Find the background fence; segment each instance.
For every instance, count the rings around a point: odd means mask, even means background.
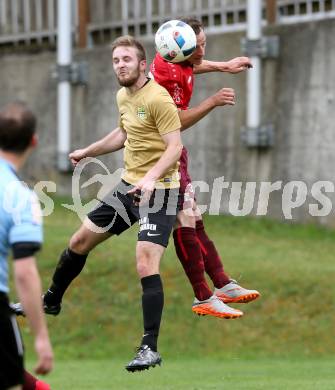
[[[246,27],[246,0],[173,0],[169,1],[161,0],[68,0],[72,2],[74,37],[78,42],[78,33],[79,21],[84,22],[89,46],[93,46],[106,43],[118,35],[129,33],[138,36],[151,36],[163,21],[182,15],[194,15],[203,21],[208,33],[220,33],[234,31],[243,31]],[[0,0],[0,45],[18,45],[45,44],[54,45],[56,37],[57,19],[57,0]],[[264,24],[266,24],[266,10],[272,6],[276,24],[288,24],[328,18],[335,18],[335,0],[264,0]],[[80,18],[80,13],[85,13],[84,18]]]

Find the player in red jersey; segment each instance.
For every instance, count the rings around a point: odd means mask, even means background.
[[[178,213],[176,226],[173,235],[177,255],[193,287],[195,298],[192,309],[196,314],[205,314],[223,318],[239,318],[243,313],[230,307],[225,304],[230,302],[239,303],[249,302],[259,297],[259,292],[255,290],[249,290],[240,286],[225,273],[220,257],[213,242],[207,236],[201,216],[197,211],[190,176],[188,172],[188,155],[185,146],[181,156],[179,170],[181,179],[180,190],[184,199],[182,210]],[[195,51],[188,60],[180,63],[171,63],[166,61],[157,53],[150,67],[151,76],[160,84],[168,90],[178,108],[183,131],[196,123],[216,107],[235,104],[235,97],[234,90],[230,88],[223,88],[203,101],[195,107],[189,108],[189,103],[193,92],[194,74],[205,73],[215,71],[221,72],[238,73],[253,66],[248,57],[238,57],[226,62],[216,62],[204,60],[206,41],[206,37],[202,23],[193,18],[181,19],[190,25],[197,35],[197,46]],[[210,289],[205,278],[205,272],[209,275],[215,287],[214,294]]]

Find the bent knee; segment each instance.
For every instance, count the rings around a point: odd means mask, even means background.
[[[182,209],[177,215],[177,217],[175,225],[175,229],[183,227],[188,227],[195,228],[196,224],[196,219],[195,215],[190,215],[184,211]]]
[[[76,253],[81,254],[87,254],[91,249],[87,238],[83,235],[77,232],[71,238],[69,244],[69,248]]]

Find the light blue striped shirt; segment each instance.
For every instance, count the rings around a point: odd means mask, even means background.
[[[14,167],[7,161],[0,158],[0,292],[9,293],[8,280],[8,256],[11,245],[20,242],[29,242],[42,243],[43,237],[40,205],[36,194],[27,187],[17,176]]]

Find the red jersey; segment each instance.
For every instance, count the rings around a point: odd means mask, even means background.
[[[173,63],[166,61],[157,53],[150,66],[150,71],[155,81],[165,88],[173,99],[178,109],[187,110],[190,102],[193,90],[194,81],[193,66],[187,62],[177,63]],[[180,159],[179,174],[180,172],[180,194],[185,195],[181,203],[184,203],[186,192],[191,199],[194,196],[191,184],[191,178],[188,172],[188,154],[187,150],[184,146],[182,152]],[[189,207],[187,202],[185,208]]]
[[[183,110],[187,109],[192,96],[194,81],[193,66],[187,62],[177,63],[172,63],[165,60],[157,53],[150,66],[150,71],[154,79],[169,92],[175,103],[178,108]]]

